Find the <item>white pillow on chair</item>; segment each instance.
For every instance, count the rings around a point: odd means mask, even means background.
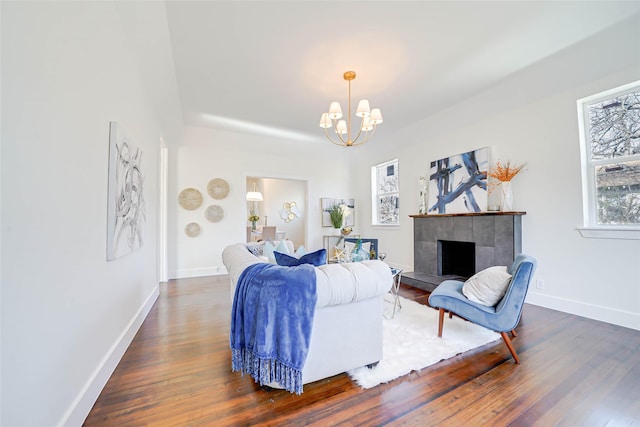
[[[462,290],[463,294],[471,301],[487,306],[495,306],[503,297],[510,282],[512,275],[507,272],[507,266],[494,266],[481,271],[475,274],[464,283]]]

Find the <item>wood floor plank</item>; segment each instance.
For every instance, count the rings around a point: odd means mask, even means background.
[[[85,421],[84,426],[147,426],[270,425],[278,426],[377,425],[491,425],[495,426],[606,425],[640,425],[640,332],[526,304],[513,344],[523,363],[516,365],[503,342],[499,340],[390,382],[367,390],[360,389],[345,373],[306,385],[300,397],[281,390],[259,387],[251,377],[230,371],[229,324],[231,309],[228,276],[173,280],[160,288],[160,296]],[[400,294],[427,306],[429,293],[402,284]]]

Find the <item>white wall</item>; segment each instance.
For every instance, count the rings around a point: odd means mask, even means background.
[[[2,269],[2,426],[23,426],[80,425],[129,340],[157,295],[156,227],[158,158],[160,130],[140,81],[114,2],[2,2]],[[107,174],[110,120],[119,121],[144,151],[142,165],[145,177],[146,221],[143,249],[111,262],[106,261]]]
[[[581,173],[576,101],[580,98],[636,80],[640,75],[640,51],[636,48],[640,36],[640,24],[638,16],[589,40],[566,50],[514,76],[489,90],[401,132],[393,139],[408,142],[408,146],[399,150],[389,140],[387,151],[377,140],[375,151],[364,147],[357,161],[355,183],[358,194],[370,191],[369,167],[396,156],[399,160],[401,197],[401,227],[391,230],[369,227],[365,234],[380,237],[380,250],[387,250],[390,264],[413,268],[413,224],[408,215],[417,213],[418,176],[427,174],[430,161],[484,146],[492,146],[493,160],[527,162],[526,170],[514,179],[514,209],[528,212],[523,218],[523,250],[537,258],[539,265],[535,278],[545,280],[545,289],[530,288],[528,302],[633,328],[640,329],[640,240],[583,239],[576,228],[582,225]],[[359,223],[370,222],[370,209],[358,211]]]
[[[308,249],[322,248],[322,236],[329,230],[321,228],[320,201],[321,197],[352,197],[348,185],[350,178],[349,159],[350,155],[346,149],[333,146],[327,142],[302,142],[235,132],[217,131],[196,127],[187,127],[175,154],[172,158],[170,167],[169,204],[169,273],[172,278],[226,273],[221,258],[223,249],[230,244],[245,241],[247,220],[246,189],[246,178],[250,176],[261,177],[295,179],[308,182],[308,204],[305,210],[305,229],[306,242],[301,243]],[[225,210],[225,218],[220,223],[208,223],[202,213],[213,200],[205,193],[208,181],[217,177],[225,179],[230,185],[230,195],[217,203]],[[189,211],[178,207],[177,198],[180,190],[192,186],[203,192],[205,201],[200,209]],[[183,226],[192,221],[198,222],[202,228],[202,234],[196,238],[186,237]],[[269,225],[280,225],[273,214],[269,214]]]

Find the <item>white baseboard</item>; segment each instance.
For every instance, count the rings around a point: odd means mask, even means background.
[[[535,305],[560,311],[571,314],[621,326],[637,330],[640,330],[640,314],[627,311],[613,309],[609,307],[586,303],[574,300],[533,292],[530,290],[527,296],[526,302]]]
[[[98,398],[102,390],[123,356],[152,307],[159,295],[159,289],[156,285],[153,290],[122,333],[111,347],[71,406],[58,424],[58,426],[81,426]]]
[[[185,269],[173,270],[169,272],[169,278],[172,279],[190,278],[195,277],[211,276],[229,274],[224,266],[216,266],[214,267],[205,267],[201,268]]]

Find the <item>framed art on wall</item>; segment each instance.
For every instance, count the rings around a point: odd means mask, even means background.
[[[377,165],[372,168],[372,179],[375,179],[375,204],[374,208],[375,214],[375,225],[398,225],[400,220],[399,207],[399,176],[398,159],[393,160]]]
[[[139,249],[143,246],[143,227],[145,220],[144,178],[142,170],[142,150],[133,143],[122,126],[115,122],[110,122],[109,145],[108,188],[107,221],[107,260],[110,261]]]
[[[489,164],[489,148],[485,147],[431,162],[430,167],[428,198],[428,213],[457,213],[480,212],[487,210],[487,172]]]
[[[355,210],[355,199],[322,198],[321,199],[322,223],[322,227],[333,227],[330,216],[329,211],[332,207],[337,206],[344,205],[350,210],[350,214],[345,218],[343,226],[347,227],[354,226]]]

